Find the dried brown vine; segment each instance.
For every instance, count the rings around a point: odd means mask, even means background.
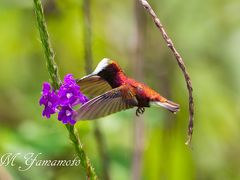
[[[188,134],[188,138],[186,142],[187,145],[191,145],[192,136],[193,132],[193,127],[194,113],[194,109],[193,90],[191,80],[189,74],[186,69],[184,62],[178,51],[176,49],[172,41],[169,37],[164,28],[160,20],[150,5],[147,0],[138,0],[151,16],[156,26],[159,30],[161,33],[163,38],[174,55],[177,61],[178,65],[182,71],[185,79],[188,91],[189,97],[189,115]]]

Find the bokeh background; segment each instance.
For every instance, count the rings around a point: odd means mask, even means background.
[[[167,31],[184,60],[191,77],[194,90],[196,116],[193,140],[193,151],[185,145],[188,121],[188,96],[184,78],[175,60],[152,21],[143,8],[134,1],[90,0],[91,18],[93,67],[103,58],[107,57],[114,59],[120,64],[128,75],[141,80],[160,93],[181,105],[181,110],[176,116],[163,109],[151,108],[147,109],[144,115],[139,121],[135,117],[135,109],[118,113],[98,120],[98,124],[104,140],[104,146],[109,159],[109,168],[105,171],[109,173],[110,179],[117,180],[135,179],[154,180],[162,179],[169,180],[189,179],[212,180],[240,179],[240,131],[240,54],[239,50],[240,34],[240,2],[236,0],[221,1],[217,0],[173,0],[149,1],[159,16]],[[42,83],[49,80],[48,74],[37,28],[33,8],[33,2],[29,0],[0,0],[0,136],[0,155],[10,152],[28,153],[29,152],[42,153],[41,159],[72,159],[76,156],[65,127],[54,116],[47,120],[41,117],[42,108],[38,104]],[[68,73],[72,73],[76,77],[85,76],[84,36],[84,21],[83,0],[49,0],[43,2],[49,32],[61,77]],[[85,171],[80,167],[34,167],[27,171],[22,172],[18,170],[18,166],[24,165],[24,158],[18,158],[15,166],[0,166],[0,177],[10,177],[18,180],[37,179],[85,179]],[[94,134],[95,122],[79,122],[76,126],[83,146],[101,179],[105,179],[103,173],[103,162],[98,149],[96,138]],[[141,151],[136,151],[136,145]]]

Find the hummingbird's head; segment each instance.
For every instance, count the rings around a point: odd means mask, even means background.
[[[106,75],[110,75],[108,76],[114,75],[119,72],[123,72],[122,71],[119,65],[114,61],[107,58],[104,58],[104,59],[100,61],[96,68],[93,72],[92,74],[98,75],[100,76],[105,74]]]
[[[109,83],[112,87],[116,85],[113,84],[118,84],[119,80],[119,75],[123,72],[119,65],[114,61],[107,58],[104,58],[104,59],[100,61],[96,68],[93,72],[92,75],[97,75],[101,77]]]

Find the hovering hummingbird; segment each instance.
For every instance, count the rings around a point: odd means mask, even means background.
[[[121,68],[115,61],[105,58],[97,65],[97,67],[92,73],[77,80],[78,85],[80,85],[81,91],[88,96],[92,98],[91,100],[81,106],[77,111],[73,118],[77,120],[91,120],[106,116],[117,112],[135,107],[137,106],[136,115],[143,114],[145,110],[145,107],[156,106],[163,107],[174,113],[179,111],[179,105],[173,102],[168,100],[155,91],[144,84],[137,81],[126,76]]]

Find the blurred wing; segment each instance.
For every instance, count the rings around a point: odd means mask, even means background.
[[[136,97],[132,93],[129,88],[125,86],[121,86],[119,87],[111,90],[103,94],[92,99],[86,103],[78,109],[76,114],[74,117],[75,120],[91,120],[106,116],[117,112],[131,108],[132,108],[138,104]]]
[[[77,79],[77,83],[80,87],[81,92],[90,98],[95,97],[108,91],[112,89],[112,87],[103,79],[99,76],[95,75],[91,76],[86,76],[78,80]]]

